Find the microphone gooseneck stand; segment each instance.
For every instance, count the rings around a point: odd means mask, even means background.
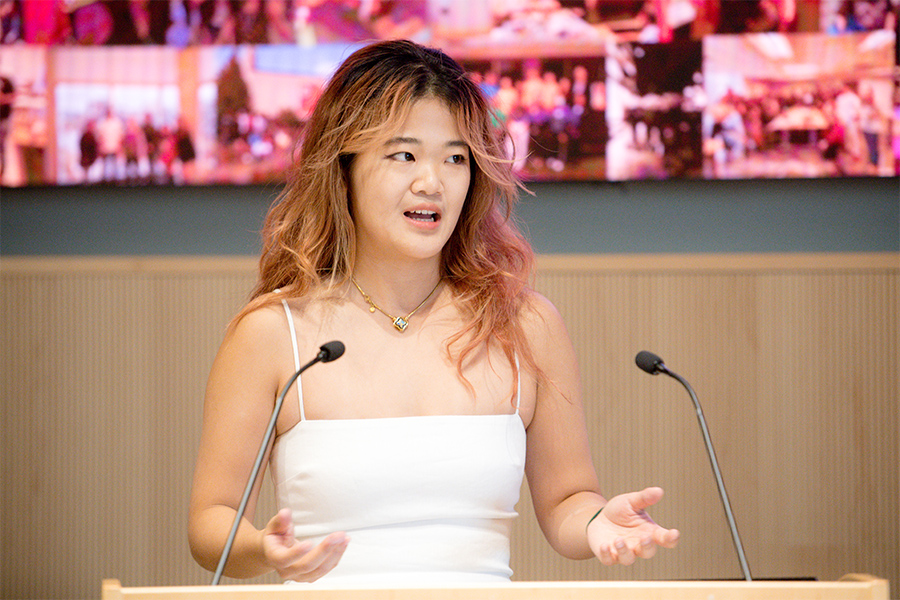
[[[244,513],[262,464],[287,392],[300,375],[307,369],[318,362],[330,362],[340,357],[344,351],[344,344],[335,340],[320,347],[320,351],[314,359],[304,365],[291,376],[284,386],[277,399],[269,422],[247,484],[242,497],[231,529],[225,544],[216,570],[210,585],[217,585],[221,578],[229,556]]]
[[[695,408],[709,458],[728,522],[742,572],[746,581],[752,581],[750,570],[746,559],[721,473],[718,464],[707,425],[698,398],[689,383],[682,377],[667,368],[661,358],[647,351],[640,351],[635,359],[636,363],[645,372],[655,375],[661,372],[671,377],[683,385],[688,392]]]

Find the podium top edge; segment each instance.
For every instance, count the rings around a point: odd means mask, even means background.
[[[276,593],[280,590],[290,593],[303,589],[327,590],[464,590],[468,591],[508,589],[563,590],[595,589],[599,590],[630,589],[664,590],[695,589],[711,590],[725,588],[813,590],[820,589],[865,589],[887,585],[887,580],[869,574],[847,574],[838,581],[828,581],[804,579],[760,579],[749,581],[738,579],[707,580],[611,581],[514,581],[506,583],[481,583],[428,586],[420,583],[327,585],[320,583],[314,585],[273,583],[265,584],[224,584],[215,586],[205,585],[122,587],[118,580],[108,579],[103,581],[104,599],[110,598],[106,593],[112,593],[112,598],[126,597],[132,594],[145,595],[154,593],[178,595],[204,594],[219,590],[231,592],[235,591]]]

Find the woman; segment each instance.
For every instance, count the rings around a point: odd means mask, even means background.
[[[509,221],[518,188],[486,102],[461,68],[444,54],[402,40],[376,43],[354,53],[334,74],[308,123],[299,159],[286,190],[267,217],[259,281],[249,305],[237,316],[213,364],[206,396],[202,439],[191,503],[190,542],[196,560],[211,571],[216,565],[278,392],[299,366],[299,357],[314,356],[323,341],[342,340],[347,350],[340,360],[308,370],[283,404],[270,457],[280,510],[261,532],[251,525],[259,482],[238,533],[225,575],[249,578],[275,569],[286,580],[371,583],[398,582],[443,583],[509,580],[509,533],[523,473],[528,476],[538,520],[553,548],[567,556],[627,564],[676,543],[679,532],[658,527],[643,511],[662,496],[657,487],[604,500],[590,458],[574,352],[556,309],[526,286],[532,267],[531,250]]]

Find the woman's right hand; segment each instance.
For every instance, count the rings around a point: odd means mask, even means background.
[[[269,522],[263,531],[263,548],[267,561],[283,579],[301,582],[310,582],[315,581],[332,570],[337,565],[349,543],[349,536],[343,532],[331,533],[316,545],[309,541],[300,542],[294,536],[294,530],[290,510],[285,508],[279,511]]]

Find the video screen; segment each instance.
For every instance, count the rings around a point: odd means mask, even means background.
[[[476,2],[451,0],[0,0],[0,184],[9,187],[49,185],[233,185],[283,182],[305,125],[323,86],[339,63],[355,50],[377,39],[406,38],[441,49],[459,61],[483,90],[505,131],[514,170],[525,182],[664,179],[734,179],[893,176],[900,174],[900,101],[897,40],[900,0],[529,0]]]

